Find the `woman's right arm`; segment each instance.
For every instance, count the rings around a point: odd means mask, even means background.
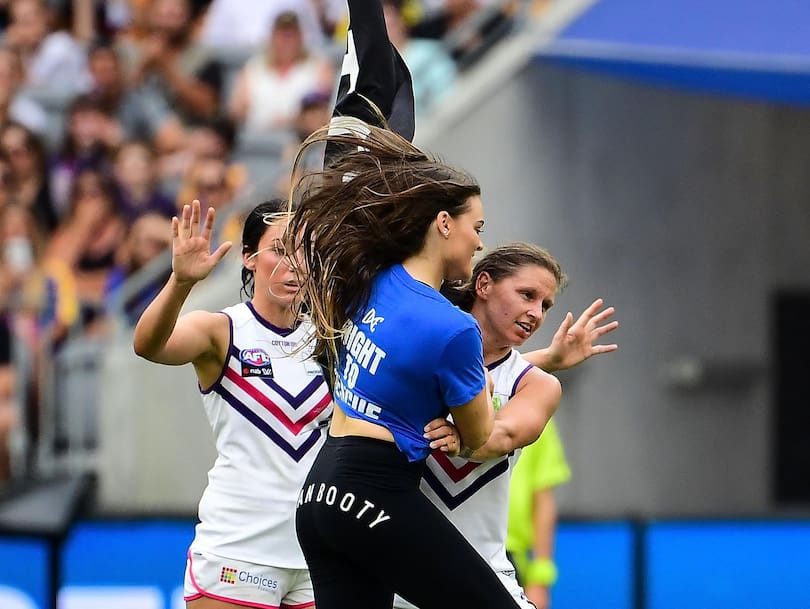
[[[494,426],[494,410],[492,404],[492,395],[486,386],[475,398],[463,405],[452,409],[453,421],[459,433],[463,447],[459,456],[468,455],[485,444],[489,438]]]
[[[485,444],[493,429],[494,411],[492,404],[492,391],[491,380],[484,366],[480,331],[477,326],[470,325],[457,333],[448,341],[440,355],[436,372],[445,403],[449,406],[464,449],[474,450]]]
[[[180,284],[173,273],[164,287],[142,314],[136,325],[133,342],[135,353],[139,356],[154,362],[169,365],[180,365],[196,361],[209,353],[213,353],[215,349],[212,330],[216,326],[212,321],[215,314],[203,311],[196,311],[189,313],[178,319],[180,312],[193,284]]]

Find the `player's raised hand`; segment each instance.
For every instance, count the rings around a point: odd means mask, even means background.
[[[172,220],[172,267],[176,280],[180,283],[194,283],[207,277],[216,265],[231,248],[232,242],[226,242],[220,245],[215,251],[211,253],[211,237],[215,216],[215,211],[212,207],[208,208],[204,221],[201,226],[201,212],[199,200],[195,200],[189,205],[184,205],[179,218],[175,216]]]
[[[600,297],[587,307],[575,322],[572,313],[568,313],[553,337],[551,343],[547,349],[551,362],[556,370],[568,369],[595,355],[607,353],[614,351],[619,348],[617,344],[598,345],[594,343],[618,327],[618,321],[606,321],[616,312],[612,306],[602,310],[604,302]]]

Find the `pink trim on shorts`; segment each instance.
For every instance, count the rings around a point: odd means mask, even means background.
[[[308,602],[300,604],[293,605],[282,603],[281,607],[289,609],[304,609],[315,606],[315,602],[314,601]]]
[[[256,603],[234,599],[213,594],[202,589],[197,583],[193,573],[193,567],[190,548],[187,553],[187,557],[189,561],[189,575],[193,586],[198,590],[199,594],[189,597],[184,596],[184,600],[194,600],[203,596],[217,600],[242,606],[251,607],[259,609],[280,609],[279,606]],[[314,603],[310,604],[300,605],[300,607],[310,606],[314,606]]]

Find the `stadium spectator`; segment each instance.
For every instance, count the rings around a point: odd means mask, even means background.
[[[11,120],[23,125],[40,136],[45,135],[48,125],[48,117],[40,104],[25,94],[21,89],[23,76],[21,63],[18,55],[9,49],[0,47],[0,126]]]
[[[478,0],[444,0],[439,9],[428,14],[411,28],[411,35],[416,38],[429,38],[442,39],[446,42],[454,36],[450,53],[461,69],[468,66],[480,57],[501,35],[507,31],[512,7],[510,2]]]
[[[304,96],[301,101],[298,113],[293,122],[293,128],[299,145],[308,137],[317,130],[325,126],[329,123],[331,107],[330,103],[331,99],[331,95],[323,91],[313,91]]]
[[[149,31],[143,39],[129,37],[122,39],[119,49],[131,79],[132,87],[131,95],[138,97],[138,103],[148,110],[145,114],[151,119],[147,136],[151,140],[174,116],[185,128],[197,120],[214,117],[218,110],[222,79],[220,66],[204,48],[194,42],[192,35],[192,18],[191,7],[188,0],[153,0],[149,8],[148,17]],[[155,143],[165,147],[161,152],[175,150],[183,144],[181,139],[161,142],[159,137]]]
[[[108,276],[105,288],[105,305],[108,310],[112,307],[119,307],[128,322],[134,326],[140,316],[168,279],[170,268],[121,302],[124,297],[121,293],[128,279],[156,259],[171,246],[171,220],[162,214],[148,211],[135,218],[129,229],[127,236],[117,254],[117,263]]]
[[[451,92],[456,76],[456,65],[441,42],[435,40],[412,38],[403,20],[401,2],[397,0],[386,0],[383,4],[387,30],[391,41],[402,56],[411,73],[416,116],[424,115],[432,106],[439,102]]]
[[[287,171],[282,171],[275,186],[276,191],[280,197],[287,198],[292,184],[292,168],[302,142],[313,133],[329,123],[331,110],[331,96],[323,92],[317,91],[307,95],[302,99],[299,111],[293,123],[293,131],[295,138],[290,141],[282,152],[282,166],[286,167]],[[323,165],[323,147],[311,146],[304,149],[304,155],[299,162],[298,170],[304,172],[319,171]]]
[[[110,171],[110,154],[121,141],[122,135],[118,124],[106,111],[103,105],[96,99],[88,95],[80,95],[73,100],[66,115],[66,129],[61,149],[51,162],[50,173],[50,188],[57,213],[61,219],[65,216],[69,198],[75,176],[84,169],[92,169],[107,173]]]
[[[333,16],[345,11],[345,3],[335,0],[327,0],[327,6],[321,18],[313,0],[252,0],[248,3],[241,0],[213,0],[209,7],[201,34],[201,42],[212,47],[226,47],[257,48],[266,45],[272,25],[281,13],[291,11],[295,13],[299,21],[305,46],[311,49],[320,49],[326,43],[321,24],[323,20],[331,20]]]
[[[7,481],[10,474],[10,459],[8,441],[10,435],[17,421],[17,413],[15,389],[15,371],[11,360],[10,343],[10,335],[4,319],[0,317],[0,489]]]
[[[460,26],[477,12],[483,4],[482,0],[442,0],[417,23],[412,26],[411,35],[420,38],[426,38],[441,39],[454,29]]]
[[[145,141],[133,140],[124,143],[114,154],[113,170],[116,192],[117,208],[126,222],[131,223],[141,215],[148,213],[157,213],[169,219],[177,212],[174,200],[159,189],[158,185],[156,159],[153,148]]]
[[[88,93],[93,96],[106,111],[112,115],[117,114],[126,94],[126,85],[119,56],[114,46],[108,42],[98,42],[90,47],[88,51],[88,67],[90,82]]]
[[[313,91],[330,91],[333,85],[334,75],[331,65],[311,54],[303,42],[298,15],[292,11],[284,11],[272,23],[271,34],[264,50],[248,60],[239,73],[229,105],[230,114],[245,129],[252,132],[272,130],[281,127],[290,127],[299,111],[302,99]]]
[[[22,302],[26,279],[35,266],[37,254],[42,245],[41,235],[36,231],[35,222],[26,209],[11,202],[0,210],[0,269],[0,297],[3,311],[8,311]]]
[[[44,146],[39,138],[31,131],[18,123],[8,122],[0,128],[0,151],[9,161],[12,172],[12,177],[15,187],[14,196],[19,203],[32,211],[44,231],[51,232],[57,226],[58,218],[50,191]]]
[[[5,33],[4,44],[19,54],[23,65],[25,85],[47,88],[60,91],[77,92],[85,90],[88,85],[88,78],[85,52],[81,45],[66,31],[52,29],[54,24],[54,16],[46,0],[11,0],[10,7],[11,21]]]
[[[233,199],[236,194],[228,180],[228,168],[225,162],[218,158],[201,158],[190,169],[189,175],[188,190],[194,198],[200,201],[203,210],[211,207],[221,213],[224,209]]]
[[[0,210],[10,203],[14,201],[16,197],[16,189],[14,180],[13,170],[9,159],[0,151]]]
[[[37,254],[42,245],[41,238],[35,227],[35,222],[28,210],[12,202],[0,210],[0,322],[3,326],[0,330],[0,350],[3,360],[0,364],[10,365],[12,361],[13,343],[18,334],[17,330],[21,327],[18,316],[26,307],[29,283],[37,262]]]
[[[78,318],[78,296],[74,277],[70,268],[57,250],[53,255],[48,254],[49,242],[31,210],[13,202],[0,210],[0,261],[0,276],[0,291],[3,311],[15,310],[14,328],[16,337],[22,340],[25,348],[32,352],[38,352],[41,346],[39,342],[43,331],[62,337]]]
[[[227,174],[227,189],[235,196],[248,182],[249,176],[246,167],[232,159],[232,154],[236,140],[236,133],[234,123],[224,117],[213,120],[205,121],[194,126],[189,130],[184,148],[177,153],[163,158],[161,162],[161,171],[166,191],[176,193],[175,200],[177,210],[182,209],[183,201],[196,199],[195,190],[196,171],[201,161],[213,159],[221,161],[225,165]]]
[[[114,45],[104,41],[93,44],[88,52],[88,65],[90,77],[89,93],[117,124],[125,139],[141,139],[155,142],[155,146],[161,150],[172,150],[180,147],[184,137],[184,130],[179,118],[167,107],[164,98],[144,95],[140,90],[131,92],[127,84],[118,51]]]
[[[10,203],[0,209],[0,483],[7,472],[8,456],[5,443],[12,428],[18,421],[18,413],[27,411],[35,402],[31,399],[20,402],[18,395],[36,394],[36,381],[42,353],[52,343],[62,338],[77,318],[78,310],[75,286],[69,271],[59,258],[49,259],[44,255],[45,239],[31,210],[14,203]],[[27,365],[20,367],[13,361],[16,352]]]
[[[117,210],[112,183],[105,174],[94,169],[83,169],[77,175],[73,184],[67,216],[48,243],[48,257],[60,257],[71,270],[76,281],[83,322],[86,328],[93,327],[103,309],[104,292],[108,276],[116,263],[116,250],[126,234],[126,226]]]
[[[229,180],[229,167],[223,160],[216,158],[200,158],[189,171],[188,180],[183,191],[199,201],[203,210],[213,207],[224,220],[221,230],[218,236],[218,242],[228,241],[237,242],[239,238],[239,231],[243,220],[241,216],[228,213],[230,207],[240,192],[238,187]]]

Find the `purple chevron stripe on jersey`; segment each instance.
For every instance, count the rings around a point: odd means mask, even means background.
[[[260,378],[264,383],[275,391],[284,398],[287,403],[295,410],[305,403],[325,382],[324,378],[319,375],[312,380],[303,390],[296,395],[292,395],[272,379],[268,378]]]
[[[277,393],[295,410],[304,404],[325,382],[324,378],[320,374],[313,379],[302,391],[295,395],[291,394],[280,385],[273,378],[260,378],[263,382]],[[240,350],[231,343],[230,350],[230,356],[239,362]]]
[[[321,435],[321,428],[315,429],[297,449],[289,443],[282,437],[258,415],[224,388],[220,386],[217,391],[227,403],[248,420],[271,440],[289,455],[294,461],[299,462],[306,454],[317,442]]]
[[[491,481],[509,470],[509,463],[508,458],[505,458],[483,474],[465,489],[456,495],[452,495],[449,491],[428,467],[423,474],[423,479],[431,488],[445,505],[452,511],[469,499],[478,491]]]
[[[513,384],[512,389],[510,394],[510,398],[515,396],[516,391],[518,385],[520,381],[525,375],[527,373],[534,367],[530,364],[518,375]]]

